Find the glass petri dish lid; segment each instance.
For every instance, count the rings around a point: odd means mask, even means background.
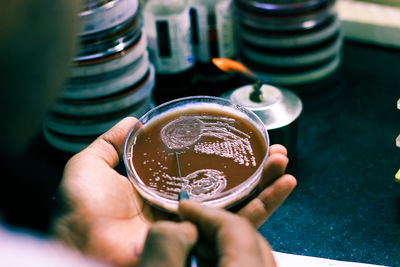
[[[136,189],[146,202],[165,211],[175,213],[178,205],[178,194],[183,188],[187,191],[190,198],[200,201],[204,205],[225,208],[229,208],[242,201],[254,191],[259,182],[264,164],[268,156],[269,142],[268,134],[262,122],[256,114],[240,105],[219,97],[198,96],[177,99],[156,107],[141,117],[128,134],[124,146],[124,163],[127,170],[128,177]]]

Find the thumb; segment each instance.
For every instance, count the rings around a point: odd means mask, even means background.
[[[137,121],[137,119],[132,117],[126,117],[115,125],[109,130],[100,136],[92,143],[88,147],[78,154],[80,158],[81,157],[92,156],[99,161],[103,161],[111,167],[115,167],[119,162],[122,158],[124,141],[127,135],[131,129]]]
[[[148,233],[141,257],[139,266],[143,267],[152,266],[150,267],[165,266],[186,266],[186,261],[197,239],[197,229],[192,223],[187,222],[176,223],[172,222],[163,221],[153,224]]]

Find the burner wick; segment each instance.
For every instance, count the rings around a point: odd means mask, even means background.
[[[250,100],[254,102],[261,103],[264,99],[261,89],[262,85],[262,82],[259,78],[253,85],[253,89],[251,93],[250,94]]]

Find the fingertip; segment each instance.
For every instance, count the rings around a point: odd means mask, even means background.
[[[122,123],[126,123],[130,124],[135,123],[139,120],[138,119],[132,116],[128,116],[122,119],[121,120],[120,122]]]
[[[178,238],[182,244],[187,244],[191,245],[194,244],[197,238],[197,229],[194,224],[188,221],[176,223],[167,221],[161,221],[152,225],[149,231],[149,235],[153,238],[164,238],[168,239],[173,238]]]
[[[278,164],[280,165],[287,166],[288,162],[289,162],[289,158],[285,155],[280,153],[275,153],[270,156],[270,160],[274,161]]]
[[[286,174],[281,177],[275,182],[275,186],[272,186],[275,188],[276,192],[280,192],[280,194],[283,198],[284,199],[291,193],[296,186],[297,185],[297,181],[294,176],[289,174]]]
[[[262,189],[261,193],[254,199],[248,203],[245,207],[240,210],[238,214],[245,217],[256,227],[261,226],[265,221],[274,211],[290,194],[293,190],[297,183],[296,178],[292,175],[288,174],[284,174],[276,179],[271,185],[267,187]]]
[[[296,187],[297,185],[297,180],[294,176],[289,174],[285,174],[284,177],[285,180],[286,178],[286,181],[290,186],[292,189]]]
[[[123,141],[131,129],[138,120],[136,118],[132,117],[125,117],[116,124],[108,131],[103,135],[108,136],[106,137],[111,136],[115,139],[121,139],[122,137]]]
[[[79,154],[85,156],[89,154],[100,160],[104,161],[113,168],[122,158],[124,141],[130,130],[137,121],[137,119],[133,117],[126,117],[120,121],[110,129],[106,132],[101,135]]]
[[[168,221],[159,221],[152,225],[148,233],[140,260],[140,266],[183,266],[182,263],[184,263],[189,253],[193,248],[197,239],[197,230],[195,226],[189,222],[176,223]],[[154,255],[158,255],[155,258]]]
[[[178,204],[178,209],[177,213],[181,220],[186,220],[190,218],[190,214],[195,210],[197,206],[200,206],[199,202],[192,200],[186,199],[182,199],[184,200],[180,200]]]
[[[269,172],[273,172],[273,175],[276,177],[282,175],[285,171],[288,164],[289,160],[285,155],[278,153],[277,153],[270,155],[266,162],[264,166],[264,171]]]
[[[196,226],[192,223],[188,221],[186,221],[179,223],[179,225],[180,229],[185,237],[189,242],[190,244],[194,244],[195,243],[197,239],[198,233]]]
[[[285,156],[287,156],[287,151],[286,147],[280,144],[274,144],[270,146],[269,150],[269,154],[270,156],[274,154],[281,154]]]
[[[178,202],[178,214],[182,212],[183,211],[184,211],[190,207],[192,201],[187,199],[183,199]]]
[[[179,203],[178,210],[179,208],[186,209],[193,207],[197,207],[201,206],[201,202],[197,201],[198,200],[187,199],[183,199],[179,201]]]

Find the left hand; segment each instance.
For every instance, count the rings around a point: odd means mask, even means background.
[[[53,234],[55,238],[89,255],[119,266],[136,265],[143,247],[147,233],[153,222],[160,220],[171,219],[171,215],[162,212],[146,204],[128,179],[113,169],[122,160],[123,150],[123,144],[126,136],[137,120],[131,116],[120,122],[93,142],[89,147],[72,157],[66,165],[57,198],[64,208],[53,220]],[[263,175],[258,188],[261,193],[240,210],[238,214],[248,219],[254,227],[260,226],[284,200],[290,193],[296,184],[294,177],[284,173],[288,162],[285,147],[273,144],[270,148],[270,155],[264,167]]]

